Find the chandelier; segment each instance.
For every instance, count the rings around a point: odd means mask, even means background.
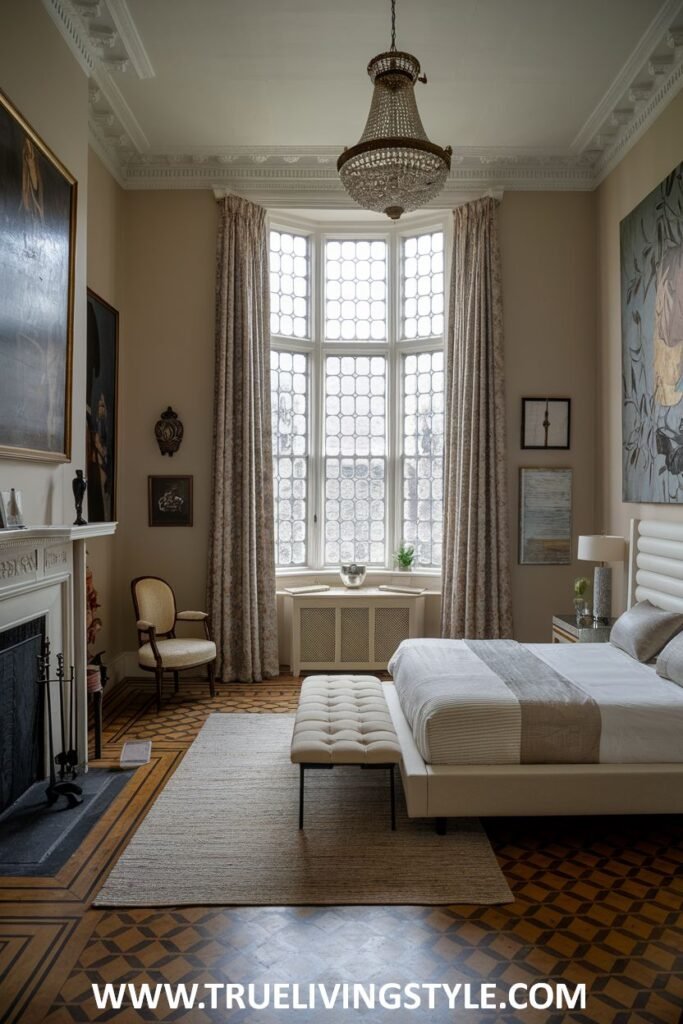
[[[398,220],[403,213],[422,207],[441,191],[450,169],[451,147],[442,148],[429,141],[422,124],[414,95],[414,85],[418,81],[426,84],[426,76],[420,76],[420,63],[413,55],[395,49],[395,0],[391,0],[391,50],[379,54],[370,61],[367,70],[374,87],[369,115],[360,141],[353,147],[344,149],[337,162],[337,168],[343,185],[349,194],[361,207],[386,214],[391,219]]]

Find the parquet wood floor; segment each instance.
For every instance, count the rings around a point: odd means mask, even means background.
[[[284,676],[267,684],[222,686],[214,700],[190,683],[168,698],[160,716],[155,713],[152,687],[148,681],[128,681],[106,698],[104,764],[115,764],[124,738],[149,737],[154,741],[152,763],[140,769],[66,866],[54,878],[0,879],[0,1021],[56,1024],[115,1020],[121,1024],[164,1020],[195,1024],[227,1019],[224,1011],[98,1011],[92,998],[90,984],[107,982],[346,981],[497,981],[501,986],[547,979],[587,983],[589,1003],[584,1011],[475,1011],[429,1015],[430,1021],[573,1022],[584,1024],[677,1024],[683,1011],[683,843],[680,818],[638,818],[499,820],[484,823],[516,899],[504,907],[242,908],[197,908],[97,911],[89,905],[107,873],[211,711],[289,712],[296,706],[298,683]],[[289,1020],[348,1021],[359,1014],[237,1012],[228,1017],[235,1024]],[[361,1015],[365,1021],[423,1020],[419,1014],[375,1011]]]

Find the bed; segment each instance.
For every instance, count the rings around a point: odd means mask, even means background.
[[[405,677],[414,677],[418,686],[420,660],[435,653],[414,647],[411,657],[394,660],[395,684],[386,686],[386,696],[402,750],[401,770],[409,817],[494,816],[683,813],[683,689],[657,675],[654,667],[636,661],[609,645],[522,645],[520,679],[526,656],[558,673],[588,696],[584,719],[567,726],[568,751],[576,750],[576,762],[523,763],[503,730],[492,734],[489,716],[472,701],[468,707],[469,721],[455,717],[441,735],[426,736],[418,706],[412,707]],[[683,612],[683,525],[652,520],[632,520],[629,553],[628,605],[645,600],[668,611]],[[503,641],[449,649],[448,658],[484,658],[478,672],[492,671],[507,653]],[[534,749],[525,760],[542,759],[541,748]],[[424,641],[431,645],[465,644],[461,641]],[[506,718],[505,698],[502,694],[499,715]],[[536,740],[542,744],[543,730],[538,728]]]

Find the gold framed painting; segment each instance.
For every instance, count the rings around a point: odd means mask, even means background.
[[[71,452],[71,410],[77,181],[5,95],[0,90],[0,456],[55,462],[69,461]]]

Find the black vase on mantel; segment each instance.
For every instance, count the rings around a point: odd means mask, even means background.
[[[76,513],[77,517],[73,525],[78,526],[87,525],[87,521],[83,518],[82,514],[83,502],[87,487],[87,483],[85,479],[83,470],[76,470],[76,475],[72,483],[72,488],[74,496]]]

